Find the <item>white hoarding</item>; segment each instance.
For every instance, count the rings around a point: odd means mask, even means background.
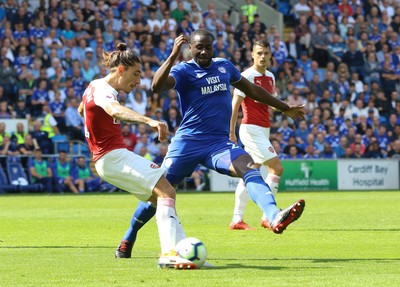
[[[16,131],[16,125],[19,123],[23,123],[25,132],[28,132],[29,125],[27,120],[26,119],[22,119],[18,118],[19,119],[0,119],[0,123],[1,122],[5,123],[6,127],[6,132],[7,132],[11,135],[12,132]]]
[[[338,190],[376,190],[399,189],[399,161],[387,159],[380,160],[370,159],[354,159],[350,160],[338,160]]]

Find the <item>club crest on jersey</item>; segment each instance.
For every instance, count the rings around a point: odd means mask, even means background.
[[[271,153],[275,153],[274,149],[272,149],[274,148],[270,146],[269,148],[268,148]]]
[[[223,67],[218,67],[218,69],[221,73],[225,74],[226,73],[226,69]]]
[[[161,167],[160,166],[156,164],[152,163],[150,164],[150,168],[156,169]]]

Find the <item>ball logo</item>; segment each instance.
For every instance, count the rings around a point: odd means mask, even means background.
[[[161,167],[160,166],[156,164],[152,163],[150,164],[150,168],[156,169]]]

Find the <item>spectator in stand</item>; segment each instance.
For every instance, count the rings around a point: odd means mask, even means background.
[[[362,148],[361,144],[358,143],[354,145],[354,149],[352,150],[353,156],[352,158],[356,158],[360,159],[363,158],[364,155],[361,150],[362,150]],[[350,149],[351,151],[351,148]]]
[[[336,153],[333,151],[331,145],[329,143],[325,143],[324,146],[323,150],[320,154],[320,158],[327,159],[336,159],[337,157]]]
[[[371,126],[367,126],[366,131],[365,129],[365,133],[366,134],[362,135],[362,143],[364,146],[368,146],[371,142],[373,139],[374,138],[375,138],[373,134],[373,128]]]
[[[293,94],[296,89],[300,94],[301,96],[305,96],[310,90],[304,78],[302,71],[299,69],[296,71],[295,71],[293,75],[294,75],[292,83],[294,83],[293,84],[294,89]]]
[[[45,192],[50,193],[56,192],[59,193],[63,193],[62,188],[57,179],[53,174],[51,167],[48,165],[47,161],[42,158],[42,152],[39,148],[34,151],[34,158],[29,161],[28,165],[30,174],[32,179],[32,183],[39,183],[43,184]]]
[[[312,34],[311,39],[311,45],[313,48],[312,56],[313,60],[317,61],[319,67],[325,68],[329,58],[328,57],[328,45],[329,43],[327,35],[323,32],[323,26],[320,22],[317,25],[317,30],[315,34]]]
[[[170,107],[168,110],[167,115],[165,119],[168,125],[168,129],[171,137],[175,135],[175,133],[179,126],[182,120],[182,116],[180,114],[179,110],[175,107]]]
[[[306,50],[309,50],[311,45],[311,33],[310,28],[307,24],[307,17],[305,16],[300,16],[299,20],[299,24],[295,26],[294,30],[295,36],[296,34],[296,39],[300,44],[305,46]]]
[[[74,64],[72,76],[72,86],[74,89],[76,94],[81,95],[82,95],[85,89],[87,84],[81,74],[80,66],[80,62],[78,61],[74,61]]]
[[[385,124],[380,124],[378,128],[374,132],[375,136],[377,139],[379,143],[379,145],[383,152],[387,152],[389,144],[389,138],[387,132],[387,128]]]
[[[0,67],[0,84],[3,88],[4,92],[4,94],[9,100],[14,101],[16,94],[15,84],[17,81],[17,72],[11,64],[11,62],[9,59],[5,58],[6,59],[2,59],[2,63]]]
[[[40,80],[39,87],[33,91],[33,93],[31,99],[31,106],[32,116],[34,117],[38,117],[42,112],[43,106],[48,104],[49,100],[49,95],[47,87],[47,81],[45,80]]]
[[[303,157],[301,156],[303,155],[299,154],[299,150],[298,149],[295,145],[290,145],[288,151],[289,149],[289,151],[286,158],[289,159],[300,159]]]
[[[377,62],[377,58],[375,53],[370,53],[366,55],[367,59],[367,60],[364,65],[365,75],[364,82],[369,85],[370,85],[372,81],[376,81],[376,82],[380,83],[380,81],[381,65]]]
[[[159,146],[159,153],[154,159],[154,163],[160,166],[161,166],[164,160],[168,150],[168,144],[166,143],[161,143]]]
[[[304,159],[318,159],[319,157],[318,153],[316,153],[314,146],[315,145],[310,145],[306,146],[305,150],[305,154],[303,156]]]
[[[135,89],[137,90],[133,90],[128,96],[130,103],[130,104],[129,108],[133,109],[133,110],[142,115],[144,116],[147,105],[147,97],[145,92],[143,91],[145,90]],[[132,96],[133,94],[133,98]]]
[[[399,77],[399,76],[393,68],[392,69],[391,63],[389,60],[385,60],[384,64],[383,62],[383,67],[381,71],[381,82],[382,88],[385,93],[385,97],[389,99],[392,92],[392,91],[396,90],[396,85],[398,81]]]
[[[149,41],[147,41],[143,43],[143,47],[140,52],[141,58],[142,63],[148,63],[150,64],[150,68],[154,71],[158,68],[160,64],[159,60],[154,52],[154,48],[151,42]]]
[[[319,65],[317,61],[313,61],[312,60],[310,69],[305,70],[305,78],[306,82],[310,82],[313,78],[314,75],[317,74],[319,75],[319,80],[320,82],[324,81],[325,77],[325,70],[319,67]]]
[[[8,106],[8,102],[3,100],[4,101],[0,101],[0,119],[11,119],[11,114],[10,110]]]
[[[3,137],[2,145],[0,147],[0,155],[5,156],[13,156],[18,155],[20,154],[17,148],[17,145],[13,142],[11,140],[9,136],[4,136],[6,137]]]
[[[338,66],[341,61],[342,63],[342,59],[346,51],[346,45],[338,34],[334,34],[331,41],[329,42],[328,47],[329,61],[333,61],[336,67]]]
[[[356,134],[354,140],[350,143],[349,147],[351,148],[354,153],[357,144],[358,145],[360,146],[360,152],[362,155],[364,154],[366,150],[366,146],[363,143],[362,139],[362,135],[360,134]]]
[[[375,140],[376,141],[372,141],[368,147],[366,148],[366,152],[364,153],[364,157],[367,158],[374,158],[376,159],[383,158],[385,157],[381,150],[381,149],[378,142]]]
[[[187,16],[189,16],[189,12],[184,8],[184,2],[181,0],[179,0],[175,9],[171,10],[171,18],[175,19],[176,22],[179,23]]]
[[[329,133],[326,136],[325,141],[333,148],[337,147],[339,145],[340,141],[340,139],[338,135],[336,126],[333,125],[328,127],[329,129],[328,128]]]
[[[316,128],[319,134],[325,132],[325,128],[323,124],[321,123],[321,119],[319,115],[313,115],[311,118],[311,122],[309,126],[310,131],[313,127],[317,127]]]
[[[138,156],[139,155],[144,158],[145,158],[150,161],[153,161],[153,157],[149,152],[146,146],[141,146],[139,150]]]
[[[357,49],[357,42],[354,40],[350,40],[348,44],[348,50],[344,55],[342,59],[344,63],[346,63],[349,68],[350,73],[354,73],[355,72],[359,74],[361,79],[364,79],[364,64],[365,66],[364,56],[362,52]]]
[[[391,113],[389,116],[389,118],[387,126],[387,134],[389,138],[389,142],[393,140],[390,140],[393,137],[396,126],[400,125],[400,119],[395,113]]]
[[[67,133],[70,139],[72,140],[76,140],[85,141],[84,133],[83,128],[83,120],[81,116],[79,114],[77,110],[79,104],[75,98],[71,98],[69,101],[68,106],[65,111],[65,121],[67,129]]]
[[[157,16],[155,11],[149,11],[149,15],[147,20],[147,24],[149,27],[149,31],[151,34],[154,30],[154,27],[157,26],[160,28],[162,27],[161,21],[155,17]]]
[[[126,145],[128,150],[133,151],[135,147],[138,140],[137,136],[131,131],[131,128],[129,124],[124,124],[122,128],[122,133],[123,139]]]
[[[54,99],[49,101],[49,107],[50,111],[57,123],[58,128],[61,134],[66,132],[65,119],[65,111],[66,107],[65,106],[64,101],[61,100],[61,95],[60,91],[56,90],[54,93]]]
[[[399,159],[400,159],[400,139],[395,139],[391,144],[391,148],[387,155],[388,158]],[[400,124],[398,127],[400,128]]]
[[[58,128],[58,124],[54,117],[53,116],[47,103],[42,108],[42,112],[38,117],[38,119],[42,121],[42,123],[41,130],[47,132],[48,134],[48,138],[50,139],[56,135],[60,134],[60,132]]]
[[[318,154],[322,153],[324,151],[324,147],[326,143],[325,138],[325,136],[323,132],[318,132],[315,139],[314,144],[315,148],[316,146],[316,151],[318,151]]]
[[[164,18],[161,22],[162,27],[161,28],[162,31],[166,31],[168,32],[172,31],[176,31],[178,25],[175,19],[171,18],[171,12],[168,10],[167,10],[163,12]]]
[[[324,2],[323,6],[322,4],[322,9],[325,14],[325,16],[329,14],[333,14],[333,15],[336,19],[341,13],[338,6],[334,0],[329,0],[326,2]]]
[[[307,4],[305,0],[299,0],[293,7],[293,12],[296,20],[299,20],[302,16],[307,18],[311,16],[311,10],[309,6]]]
[[[142,133],[134,149],[134,153],[139,154],[140,154],[140,150],[142,146],[146,147],[147,151],[151,154],[152,158],[153,158],[159,154],[159,150],[158,149],[154,144],[153,140],[151,139],[150,138],[148,133]]]
[[[348,143],[347,137],[343,136],[339,138],[341,139],[340,140],[339,145],[337,145],[334,149],[335,154],[336,152],[337,158],[341,158],[345,157],[347,147],[348,148],[349,148]]]
[[[64,149],[59,152],[59,158],[55,160],[52,167],[52,171],[54,176],[58,182],[62,189],[64,191],[66,187],[72,192],[77,194],[79,192],[73,182],[73,178],[71,176],[71,163],[67,158],[67,153]]]
[[[378,111],[380,116],[382,116],[382,120],[386,121],[387,118],[391,109],[389,108],[391,107],[390,104],[391,104],[385,94],[384,90],[378,90],[374,101],[375,107]]]
[[[18,146],[24,144],[26,136],[27,136],[28,132],[26,131],[25,130],[24,125],[22,122],[18,122],[16,126],[16,131],[13,131],[11,135],[11,141],[15,143],[17,147]]]
[[[81,74],[83,78],[87,84],[91,82],[94,78],[97,73],[99,73],[99,69],[97,65],[93,66],[90,62],[89,58],[85,58],[82,62],[81,70]],[[93,51],[92,48],[88,47],[87,49],[86,47],[86,54],[89,54],[93,55]]]
[[[306,143],[307,136],[309,133],[308,127],[307,126],[307,122],[304,120],[300,120],[298,124],[298,126],[294,131],[294,135],[296,140],[296,144],[302,147],[304,147],[305,141]]]
[[[71,174],[73,182],[78,189],[79,193],[99,191],[101,182],[101,178],[94,175],[88,164],[87,164],[84,156],[79,156],[76,161],[75,165],[72,169]]]
[[[290,57],[295,61],[300,58],[303,49],[302,45],[298,42],[296,40],[296,35],[293,31],[289,34],[288,41],[286,41],[286,47],[288,52],[288,56]]]
[[[31,134],[27,134],[25,138],[24,143],[17,146],[17,148],[19,152],[20,155],[22,155],[21,160],[23,167],[25,167],[27,166],[28,158],[32,157],[34,154],[34,150],[38,148],[38,144],[33,141],[35,141],[32,136]]]
[[[290,127],[287,119],[283,119],[285,120],[282,120],[281,127],[276,131],[282,134],[282,139],[284,143],[288,143],[290,137],[294,137],[294,132],[292,128]]]
[[[305,104],[305,101],[303,97],[300,93],[300,90],[296,88],[293,91],[293,93],[288,95],[286,103],[292,106],[297,106]]]
[[[357,125],[356,124],[357,132],[358,134],[364,135],[367,129],[367,128],[372,127],[372,124],[369,124],[367,120],[367,117],[363,114],[362,114],[359,119],[359,121]]]

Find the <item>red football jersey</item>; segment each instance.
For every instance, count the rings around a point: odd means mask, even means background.
[[[93,161],[97,160],[105,154],[115,149],[123,148],[127,148],[122,136],[120,121],[116,120],[105,112],[105,107],[112,102],[117,102],[117,98],[118,92],[113,88],[103,79],[99,79],[91,82],[85,91],[82,99],[84,107],[84,113],[85,135],[91,151],[93,155]]]
[[[244,98],[244,99],[241,105],[242,107],[243,115],[242,124],[251,124],[256,125],[267,128],[270,127],[269,110],[269,106],[262,103],[254,100],[251,98],[246,96],[241,90],[235,89],[234,93]],[[246,78],[251,82],[257,85],[262,87],[266,90],[271,94],[277,97],[275,85],[275,80],[274,76],[268,69],[264,75],[255,70],[254,67],[251,67],[242,72],[242,76]]]

